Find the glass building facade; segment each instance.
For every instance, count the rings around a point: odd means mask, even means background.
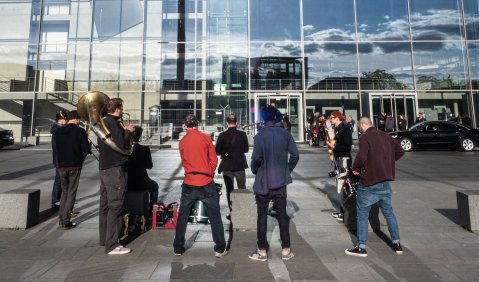
[[[307,115],[338,110],[356,119],[360,116],[370,116],[375,123],[380,112],[390,112],[395,116],[404,114],[411,125],[419,112],[425,113],[427,119],[455,119],[477,125],[478,120],[479,62],[479,3],[475,0],[146,0],[0,0],[0,127],[13,129],[17,140],[49,131],[49,124],[57,111],[75,109],[80,96],[91,90],[101,91],[109,96],[122,98],[132,123],[142,125],[150,136],[167,128],[169,138],[177,138],[183,118],[187,113],[195,113],[202,121],[203,129],[210,132],[221,130],[226,114],[235,113],[242,124],[256,123],[258,109],[267,104],[273,104],[290,117],[293,137],[298,141],[304,141]],[[254,125],[244,128],[254,134]]]

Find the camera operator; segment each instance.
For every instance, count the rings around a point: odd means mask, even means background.
[[[346,118],[340,111],[335,111],[330,114],[330,123],[334,126],[335,130],[335,136],[333,140],[327,141],[328,146],[333,150],[335,170],[337,172],[336,179],[337,191],[341,196],[341,203],[340,210],[332,213],[332,216],[336,218],[339,221],[343,221],[343,216],[344,210],[342,206],[342,202],[343,194],[341,191],[344,181],[343,177],[346,175],[347,171],[351,166],[352,131],[350,130],[348,126],[345,122]]]

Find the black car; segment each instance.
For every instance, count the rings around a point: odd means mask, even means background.
[[[14,142],[13,131],[0,128],[0,149],[1,149],[5,146],[11,145],[15,143]]]
[[[417,124],[405,131],[390,132],[389,134],[400,143],[401,147],[406,151],[410,151],[417,148],[428,149],[451,148],[460,149],[464,151],[473,151],[475,147],[479,145],[479,130],[470,128],[452,121],[425,121]]]

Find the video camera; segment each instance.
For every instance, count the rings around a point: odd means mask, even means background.
[[[342,174],[343,173],[347,172],[347,169],[345,168],[341,168],[333,171],[330,171],[328,174],[329,177],[335,177]]]

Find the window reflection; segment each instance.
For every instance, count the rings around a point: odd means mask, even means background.
[[[307,60],[308,72],[307,70],[308,77],[307,82],[308,86],[308,90],[347,90],[358,89],[357,76],[357,70],[356,45],[353,43],[325,43],[321,44],[310,42],[305,44],[305,57]]]
[[[213,41],[221,41],[225,40],[232,41],[246,41],[247,39],[248,18],[247,11],[247,0],[212,0],[207,2],[207,8],[208,40]]]
[[[466,24],[467,38],[471,40],[475,40],[479,39],[479,3],[475,0],[465,0],[463,1],[464,5],[464,16]]]
[[[248,66],[247,53],[247,44],[213,44],[207,46],[206,55],[207,53],[206,64],[206,79],[211,80],[218,91],[235,90],[243,90],[247,89]]]
[[[426,89],[466,89],[466,71],[464,46],[462,41],[456,42],[417,42],[413,44],[415,68],[416,82],[417,89],[423,90]]]
[[[162,13],[163,13],[162,18],[163,18],[162,25],[162,41],[167,42],[195,42],[195,18],[199,12],[200,16],[197,22],[198,27],[202,26],[201,20],[202,16],[202,1],[192,0],[163,0]],[[200,39],[202,34],[197,34]],[[201,32],[201,29],[196,30]]]
[[[358,36],[360,40],[396,41],[409,39],[409,23],[407,13],[407,4],[406,0],[384,0],[380,1],[370,0],[357,1]]]
[[[260,90],[287,89],[302,89],[302,62],[300,48],[299,44],[293,43],[256,43],[251,45],[250,51],[251,57],[250,61],[251,67],[250,73],[251,79],[251,88]]]
[[[475,41],[477,42],[470,42],[468,45],[470,60],[469,59],[470,65],[470,72],[472,84],[472,88],[475,89],[479,89],[479,42]]]
[[[300,29],[299,4],[299,0],[250,0],[251,40],[280,40],[301,40]]]
[[[345,41],[354,40],[355,36],[354,13],[354,0],[328,0],[324,1],[312,0],[303,0],[303,15],[304,21],[303,30],[305,40],[312,41]],[[337,15],[340,10],[341,16]]]
[[[413,85],[411,55],[410,44],[397,42],[391,43],[373,42],[375,43],[360,43],[359,48],[359,70],[361,78],[361,88],[369,90],[398,89],[412,89]]]
[[[428,1],[420,0],[410,0],[411,28],[413,40],[458,40],[462,38],[462,29],[459,5],[459,1],[441,0]]]

